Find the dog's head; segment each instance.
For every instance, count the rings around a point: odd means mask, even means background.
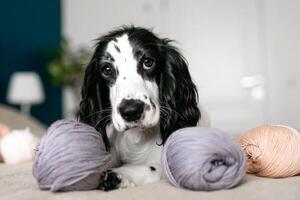
[[[183,57],[174,46],[171,45],[169,39],[160,39],[150,31],[146,29],[131,26],[129,27],[123,27],[109,33],[99,38],[94,54],[86,69],[82,91],[82,99],[80,105],[79,117],[80,121],[87,123],[95,127],[102,135],[107,146],[109,145],[105,129],[106,125],[112,122],[116,130],[121,132],[133,128],[146,129],[159,125],[163,143],[172,132],[180,128],[196,125],[200,117],[200,112],[197,105],[197,91],[195,86],[191,79],[185,59]]]

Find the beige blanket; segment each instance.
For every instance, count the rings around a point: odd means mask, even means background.
[[[41,191],[39,190],[36,182],[31,173],[31,169],[32,163],[26,163],[26,164],[11,166],[13,165],[0,164],[0,200],[53,200],[91,200],[95,199],[104,200],[125,200],[129,199],[138,200],[152,200],[156,199],[160,200],[210,200],[214,199],[227,200],[255,200],[259,199],[266,200],[300,200],[300,176],[281,179],[275,179],[261,178],[249,175],[245,177],[243,182],[237,187],[229,190],[225,190],[209,192],[196,192],[180,189],[170,186],[167,182],[163,181],[155,184],[150,184],[145,186],[127,189],[117,190],[109,192],[105,192],[96,190],[92,191],[59,193],[52,193],[48,191]]]

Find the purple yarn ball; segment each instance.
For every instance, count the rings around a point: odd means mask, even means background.
[[[101,136],[94,128],[86,124],[85,124],[71,120],[61,120],[54,123],[48,128],[47,133],[42,139],[35,156],[35,160],[33,166],[33,174],[42,190],[50,190],[54,192],[59,191],[87,190],[96,189],[99,185],[101,177],[101,173],[109,168],[111,164],[111,155],[105,150],[105,146]]]
[[[165,175],[168,180],[172,185],[192,190],[203,190],[208,191],[212,190],[227,189],[233,187],[239,183],[245,174],[246,167],[244,154],[240,147],[231,136],[219,130],[210,128],[200,127],[191,127],[177,130],[168,138],[164,147],[162,157],[162,163]]]

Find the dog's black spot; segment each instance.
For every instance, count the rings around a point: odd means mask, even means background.
[[[102,190],[107,191],[113,190],[118,188],[118,187],[121,182],[121,180],[116,173],[111,170],[106,170],[108,171],[103,172],[101,176],[101,182],[98,187],[98,188]]]
[[[104,56],[105,57],[103,57],[105,61],[109,61],[114,62],[115,60],[111,54],[107,52],[106,51]]]
[[[119,75],[119,71],[117,67],[117,65],[115,70],[116,72],[116,79]]]
[[[148,96],[144,95],[144,98],[147,99],[147,97]]]
[[[120,53],[120,48],[116,45],[114,45],[114,46],[116,50],[116,51]]]
[[[156,109],[156,107],[151,98],[150,97],[150,102],[154,109]]]
[[[145,111],[150,110],[150,106],[149,105],[145,105],[144,109]]]
[[[156,168],[152,166],[150,166],[150,170],[152,171],[156,171]]]
[[[126,77],[123,77],[123,80],[126,80]]]

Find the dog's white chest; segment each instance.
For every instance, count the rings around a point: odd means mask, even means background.
[[[135,164],[156,163],[160,163],[160,156],[162,148],[163,147],[158,145],[161,143],[158,130],[156,128],[149,130],[144,132],[134,129],[129,130],[122,133],[118,132],[114,132],[111,142],[113,143],[119,161],[123,163],[130,164]]]

